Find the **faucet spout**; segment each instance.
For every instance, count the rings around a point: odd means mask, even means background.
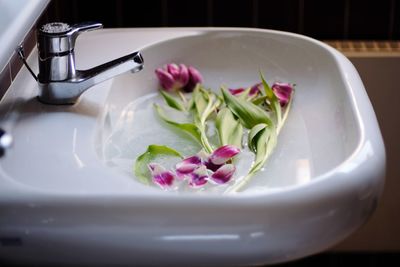
[[[135,52],[87,70],[76,70],[74,77],[70,79],[59,81],[52,81],[44,83],[39,82],[39,95],[38,97],[40,101],[46,104],[53,104],[57,105],[66,104],[72,104],[76,103],[81,94],[91,87],[97,84],[124,73],[130,71],[134,73],[142,70],[144,63],[143,56],[139,52]]]
[[[101,28],[103,24],[97,23],[83,23],[70,26],[64,23],[57,22],[44,25],[38,32],[39,70],[38,78],[39,90],[39,100],[44,103],[49,104],[74,104],[82,93],[91,87],[99,83],[128,71],[135,72],[140,71],[143,67],[144,62],[140,52],[135,52],[87,70],[76,70],[74,48],[76,39],[79,34],[85,31]]]

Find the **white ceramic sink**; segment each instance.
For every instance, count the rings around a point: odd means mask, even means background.
[[[98,85],[83,94],[79,103],[73,106],[46,106],[36,101],[37,87],[25,69],[21,71],[0,105],[2,113],[0,124],[14,136],[15,144],[0,161],[0,258],[14,263],[116,264],[157,265],[245,265],[284,262],[323,251],[345,238],[366,221],[375,208],[383,187],[385,164],[385,151],[375,115],[362,83],[355,69],[343,55],[320,42],[298,35],[273,31],[241,29],[117,29],[97,31],[79,38],[76,48],[77,67],[86,68],[140,49],[145,61],[145,69],[137,74],[125,74]],[[153,69],[169,62],[180,62],[197,67],[203,74],[206,86],[218,89],[222,83],[235,87],[251,85],[258,81],[259,70],[271,81],[277,79],[297,83],[295,98],[289,118],[280,136],[277,148],[263,171],[256,175],[243,192],[232,195],[169,193],[137,182],[129,170],[129,163],[150,144],[160,140],[160,134],[164,143],[177,142],[169,134],[149,123],[148,116],[153,115],[140,108],[147,99],[156,93],[157,83]],[[30,65],[37,65],[35,52],[29,58]]]

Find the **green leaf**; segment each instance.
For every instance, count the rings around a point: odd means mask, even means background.
[[[252,128],[249,134],[249,147],[255,154],[255,160],[252,167],[249,172],[249,176],[253,174],[263,167],[269,156],[272,153],[273,149],[276,145],[276,132],[275,128],[270,128],[266,125],[259,124]]]
[[[249,138],[248,143],[250,150],[255,153],[255,159],[251,168],[246,176],[236,184],[226,190],[225,193],[237,192],[247,184],[250,180],[253,175],[262,168],[267,160],[271,154],[276,145],[277,141],[277,133],[275,127],[270,127],[265,124],[258,124],[250,130],[248,138]]]
[[[276,119],[276,123],[278,127],[282,124],[282,113],[280,104],[278,99],[271,88],[266,81],[263,76],[261,72],[260,75],[264,89],[265,92],[268,100],[269,100],[270,104],[271,107],[275,114]]]
[[[243,147],[242,146],[243,127],[239,121],[235,118],[231,111],[227,108],[222,108],[218,113],[216,119],[216,128],[217,128],[221,145],[233,145],[239,148]]]
[[[272,121],[268,116],[267,112],[250,102],[237,98],[229,93],[226,89],[222,88],[221,91],[227,106],[232,112],[236,117],[238,117],[243,126],[249,129],[253,128],[256,125],[260,123],[264,123],[270,126],[274,125]]]
[[[270,101],[275,95],[273,92],[273,91],[266,81],[262,73],[260,71],[260,75],[261,79],[264,89],[265,94]]]
[[[151,181],[151,174],[148,168],[148,164],[154,161],[159,157],[166,156],[170,156],[177,157],[182,159],[183,158],[181,154],[175,150],[169,147],[161,145],[149,145],[146,151],[137,158],[134,167],[134,173],[138,180],[148,185]]]
[[[193,101],[193,106],[196,111],[198,118],[201,118],[208,105],[208,98],[204,91],[199,88],[201,87],[196,87],[193,93],[192,97],[194,102]]]
[[[169,106],[172,108],[176,109],[180,111],[184,111],[186,110],[184,105],[182,101],[173,97],[172,95],[168,93],[163,90],[160,90],[160,92],[168,106]]]
[[[259,105],[265,102],[267,98],[267,96],[263,95],[258,97],[257,97],[253,99],[252,98],[252,103],[256,105]]]
[[[252,152],[256,153],[257,149],[257,141],[259,137],[259,133],[269,126],[266,124],[261,123],[254,126],[250,131],[248,135],[248,144],[249,148]]]
[[[200,144],[202,144],[202,140],[201,133],[200,129],[194,124],[190,123],[179,123],[172,120],[163,114],[165,113],[159,105],[155,104],[154,105],[155,109],[159,117],[168,124],[173,126],[182,131],[188,134],[194,138]]]

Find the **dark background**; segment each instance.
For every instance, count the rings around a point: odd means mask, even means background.
[[[400,40],[400,1],[396,0],[108,0],[104,1],[84,0],[53,0],[41,20],[40,24],[52,21],[59,21],[71,24],[86,21],[95,21],[102,22],[106,28],[125,27],[184,27],[201,26],[252,27],[273,29],[294,32],[325,40],[333,39],[338,40],[357,40],[361,39],[386,40]]]

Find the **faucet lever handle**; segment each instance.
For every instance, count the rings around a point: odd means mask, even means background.
[[[72,26],[72,33],[79,33],[77,34],[84,32],[93,30],[103,28],[103,26],[101,23],[93,22],[85,22],[83,23],[79,23]]]

